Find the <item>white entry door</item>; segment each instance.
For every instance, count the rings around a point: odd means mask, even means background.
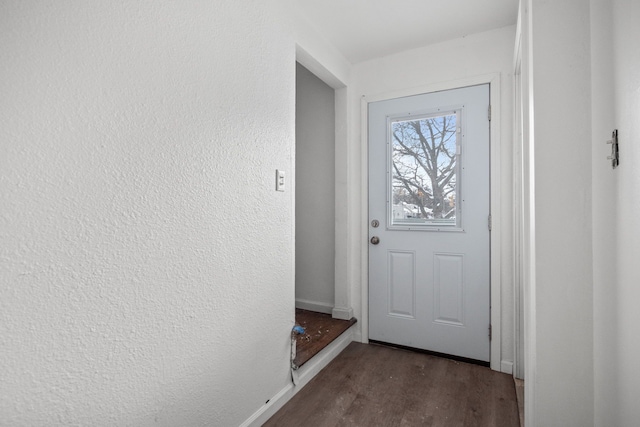
[[[369,103],[368,119],[369,153],[369,339],[487,362],[490,358],[490,237],[489,224],[490,204],[489,161],[489,84]]]

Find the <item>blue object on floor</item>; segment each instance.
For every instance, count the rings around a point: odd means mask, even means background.
[[[305,333],[305,329],[302,327],[298,325],[297,325],[293,327],[292,331],[298,334],[303,334]]]

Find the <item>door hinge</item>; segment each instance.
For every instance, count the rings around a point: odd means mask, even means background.
[[[488,216],[488,230],[491,231],[492,229],[492,216],[490,213]]]
[[[488,108],[488,120],[491,121],[492,116],[491,105],[489,105]]]
[[[488,333],[489,339],[491,342],[492,338],[492,327],[490,324],[488,328]]]

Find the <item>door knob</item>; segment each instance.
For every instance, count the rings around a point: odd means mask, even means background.
[[[380,240],[378,236],[373,236],[370,240],[371,243],[375,245],[379,244]]]

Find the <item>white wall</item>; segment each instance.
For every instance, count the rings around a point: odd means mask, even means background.
[[[522,33],[534,50],[525,60],[534,72],[527,97],[533,110],[531,138],[534,146],[535,183],[531,186],[536,190],[535,228],[536,266],[533,305],[535,310],[533,343],[537,346],[529,353],[528,388],[535,396],[526,409],[527,423],[536,425],[615,426],[635,426],[640,415],[637,398],[640,393],[640,369],[637,360],[640,317],[635,303],[640,297],[637,255],[640,251],[640,221],[635,213],[640,206],[640,174],[633,164],[640,159],[640,150],[635,142],[640,138],[640,47],[637,43],[639,36],[640,3],[629,0],[599,0],[553,3],[533,0],[521,2],[534,30]],[[613,171],[609,160],[610,146],[605,143],[617,127],[620,136],[621,165]],[[559,182],[567,189],[561,206],[548,194]],[[570,213],[574,219],[565,220]]]
[[[352,73],[353,88],[351,102],[352,114],[351,143],[355,148],[355,155],[361,162],[366,160],[366,153],[360,152],[361,97],[391,93],[413,88],[446,83],[493,73],[500,73],[501,110],[493,113],[501,119],[500,136],[502,147],[500,164],[496,166],[502,173],[502,200],[501,213],[504,232],[501,237],[502,251],[501,255],[502,269],[501,275],[502,333],[502,345],[500,358],[508,368],[513,361],[514,332],[513,327],[513,296],[511,227],[512,191],[511,173],[512,163],[512,62],[515,27],[512,26],[399,53],[394,55],[361,63],[354,66]],[[358,302],[355,307],[356,317],[361,319],[363,304],[360,297],[364,283],[354,287],[353,300]],[[352,169],[351,174],[354,181],[361,179],[361,169]],[[366,234],[366,226],[362,231],[362,219],[352,225]],[[366,192],[366,180],[361,185],[361,191]],[[366,235],[357,241],[366,242]],[[362,213],[358,205],[359,219]],[[368,249],[364,245],[364,256]],[[361,201],[364,194],[359,195]]]
[[[640,406],[637,398],[640,394],[640,364],[637,359],[640,352],[640,311],[637,306],[640,296],[640,270],[638,270],[638,255],[640,251],[640,171],[640,123],[638,119],[640,115],[640,41],[640,3],[633,0],[619,0],[613,2],[613,30],[616,128],[618,128],[621,146],[621,163],[617,180],[616,195],[617,251],[617,308],[608,315],[617,316],[617,336],[619,347],[612,354],[617,365],[618,395],[620,426],[634,426],[640,418]],[[609,226],[611,221],[607,221],[605,227]]]
[[[640,5],[637,1],[625,0],[608,1],[595,0],[591,2],[593,54],[593,162],[594,299],[595,424],[599,426],[635,426],[640,418],[640,408],[637,397],[640,393],[640,367],[637,356],[640,351],[640,315],[636,302],[640,300],[640,276],[637,265],[640,248],[640,221],[637,214],[640,210],[640,169],[636,166],[640,160],[640,122],[640,46],[637,42],[640,38],[640,29],[637,24],[640,19]],[[619,168],[613,171],[605,157],[610,154],[610,146],[604,144],[614,128],[618,128],[621,158]]]
[[[274,169],[293,169],[295,43],[284,2],[183,2],[114,0],[109,2],[55,1],[3,2],[0,6],[0,204],[2,208],[0,223],[0,412],[5,425],[238,425],[290,383],[289,362],[290,329],[294,318],[293,238],[293,192],[274,192]]]
[[[531,396],[525,412],[527,425],[552,426],[593,426],[594,389],[593,384],[593,302],[591,186],[591,101],[590,12],[588,3],[581,0],[557,2],[531,0],[523,2],[527,10],[528,30],[525,34],[528,49],[522,63],[527,69],[528,137],[533,149],[529,158],[533,167],[530,187],[536,199],[529,214],[534,220],[529,237],[533,242],[533,279],[531,283],[532,297],[528,303],[535,314],[531,317],[534,347],[529,350],[525,395]]]
[[[593,0],[590,4],[591,25],[592,121],[592,167],[593,275],[594,287],[593,291],[594,309],[593,329],[594,333],[594,425],[599,426],[621,426],[618,383],[619,367],[617,362],[619,351],[617,304],[618,291],[616,243],[618,231],[615,224],[617,217],[617,180],[621,170],[612,170],[610,162],[606,158],[610,153],[610,146],[604,142],[611,137],[611,132],[618,124],[615,118],[615,101],[613,55],[614,50],[613,37],[613,10],[611,0]]]
[[[296,65],[296,101],[295,210],[296,247],[295,262],[295,286],[296,306],[301,308],[331,313],[334,306],[335,246],[335,103],[334,90],[301,65]]]

